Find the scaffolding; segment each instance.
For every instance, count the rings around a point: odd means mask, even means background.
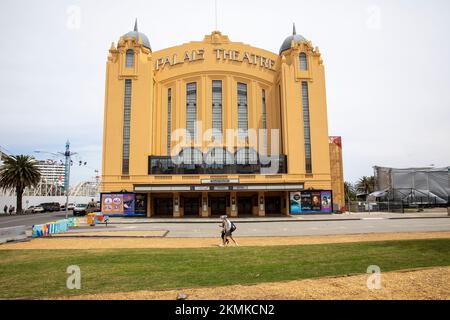
[[[416,205],[429,206],[448,205],[450,197],[450,167],[438,168],[415,168],[401,169],[381,167],[374,167],[375,177],[375,192],[370,196],[371,198],[384,199],[391,201],[400,201],[407,205]]]

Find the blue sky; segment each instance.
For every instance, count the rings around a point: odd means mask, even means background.
[[[219,0],[218,27],[233,40],[277,52],[285,37],[291,33],[292,22],[296,22],[298,32],[321,48],[326,70],[328,111],[330,135],[342,135],[344,145],[344,167],[346,179],[352,181],[363,175],[372,175],[372,166],[381,165],[402,167],[435,165],[450,166],[450,148],[447,143],[450,133],[450,43],[447,36],[450,25],[450,2],[443,0],[422,1],[404,0],[368,1],[360,0],[284,1],[277,5],[270,1]],[[73,150],[80,154],[74,159],[88,161],[88,168],[73,168],[72,177],[74,182],[93,177],[95,169],[101,169],[101,151],[106,57],[111,43],[132,29],[135,17],[139,19],[139,29],[148,35],[153,49],[157,50],[194,40],[200,40],[214,29],[214,0],[180,1],[120,1],[2,0],[0,6],[0,35],[2,42],[0,53],[0,146],[15,154],[22,153],[32,154],[34,150],[62,151],[66,140],[71,139]]]

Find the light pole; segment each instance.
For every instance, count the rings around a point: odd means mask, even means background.
[[[58,156],[62,156],[61,155],[65,157],[65,175],[64,188],[66,199],[65,207],[66,217],[67,220],[68,216],[68,210],[69,198],[70,176],[71,158],[72,156],[77,154],[70,151],[70,144],[69,140],[67,140],[65,148],[65,152],[59,152],[55,153],[40,151],[34,151],[37,153],[45,153],[54,155]]]
[[[66,149],[64,153],[60,152],[57,152],[65,157],[65,180],[64,184],[66,199],[65,209],[66,213],[66,220],[68,217],[68,212],[69,196],[69,192],[70,182],[69,184],[70,177],[71,157],[72,156],[77,154],[70,151],[70,144],[69,139],[66,143]]]

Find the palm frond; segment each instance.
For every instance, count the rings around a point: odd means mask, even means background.
[[[10,189],[23,190],[27,187],[31,187],[36,186],[39,182],[41,178],[41,174],[39,169],[36,164],[37,164],[36,160],[32,157],[24,155],[20,155],[16,156],[3,156],[3,164],[0,168],[0,189],[5,191]]]

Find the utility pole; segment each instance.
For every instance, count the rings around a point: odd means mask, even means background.
[[[66,198],[65,210],[66,212],[66,220],[68,217],[68,208],[69,200],[70,174],[71,160],[71,156],[76,155],[76,153],[72,153],[70,150],[70,144],[69,139],[66,143],[66,149],[64,153],[60,152],[57,152],[65,157],[65,177],[64,186]]]
[[[68,139],[65,146],[65,152],[59,152],[55,153],[42,151],[34,151],[37,153],[45,153],[50,154],[56,156],[61,156],[61,155],[65,157],[65,165],[64,163],[65,169],[65,173],[64,190],[66,198],[65,208],[66,216],[66,220],[68,217],[68,207],[69,199],[70,177],[70,169],[72,164],[71,161],[71,157],[77,154],[70,151],[70,143]]]

